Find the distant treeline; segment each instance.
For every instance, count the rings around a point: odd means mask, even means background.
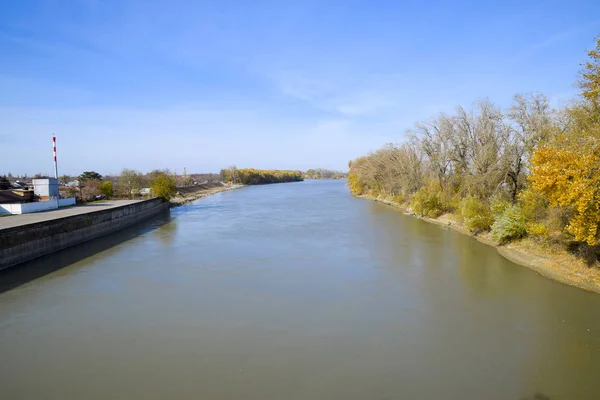
[[[280,170],[260,170],[252,168],[238,169],[234,166],[221,170],[221,179],[225,182],[238,184],[251,185],[278,183],[301,181],[304,179],[301,171]]]
[[[304,174],[306,179],[343,179],[347,177],[347,173],[341,171],[337,171],[325,169],[309,169]]]
[[[387,146],[350,162],[349,185],[354,194],[384,197],[410,208],[417,214],[434,218],[445,213],[452,213],[462,220],[467,228],[478,231],[491,231],[493,237],[501,243],[528,236],[541,245],[565,245],[572,241],[582,244],[579,248],[592,255],[600,239],[600,37],[596,49],[589,52],[589,59],[583,66],[579,79],[580,96],[568,106],[558,110],[552,110],[546,97],[540,94],[517,95],[509,108],[502,110],[486,100],[478,101],[473,108],[458,107],[453,114],[440,114],[430,120],[418,123],[406,133],[409,139],[400,144]]]
[[[85,171],[79,175],[60,175],[59,180],[59,189],[62,197],[75,197],[81,202],[85,202],[103,199],[125,199],[142,198],[150,196],[161,197],[168,200],[175,195],[178,187],[182,187],[200,185],[207,182],[217,182],[221,180],[220,174],[212,173],[199,173],[178,175],[169,169],[155,170],[145,173],[132,169],[124,168],[119,175],[102,175],[95,171]],[[50,178],[47,174],[39,173],[30,177],[26,175],[16,176],[9,172],[6,176],[0,176],[0,190],[10,189],[11,182],[19,181],[30,182],[31,179]]]

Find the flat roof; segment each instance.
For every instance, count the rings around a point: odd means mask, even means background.
[[[0,217],[0,230],[12,228],[30,224],[58,219],[71,216],[101,211],[143,201],[144,200],[109,200],[111,201],[101,202],[83,205],[78,205],[57,209],[26,214],[7,215],[3,214]]]

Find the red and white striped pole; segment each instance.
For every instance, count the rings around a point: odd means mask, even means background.
[[[58,179],[58,169],[57,164],[56,145],[56,138],[54,135],[52,139],[53,141],[53,153],[54,163],[55,179],[59,180]]]

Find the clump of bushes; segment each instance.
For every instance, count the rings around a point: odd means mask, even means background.
[[[442,193],[442,201],[445,212],[451,212],[460,213],[461,207],[461,203],[463,199],[460,193],[456,192],[455,188],[447,187]]]
[[[492,238],[502,244],[524,237],[527,233],[527,222],[525,217],[522,212],[521,207],[516,204],[506,206],[500,214],[496,215],[495,221],[492,225],[491,228]]]
[[[469,195],[460,202],[460,214],[463,219],[465,225],[470,231],[489,230],[494,221],[494,217],[488,205],[478,198],[471,195]]]
[[[414,212],[421,216],[424,216],[434,218],[438,217],[444,213],[445,209],[442,199],[442,191],[438,184],[431,182],[430,184],[419,189],[413,196],[411,204]]]
[[[548,201],[539,193],[535,191],[530,187],[527,187],[518,194],[518,202],[526,219],[530,221],[541,221],[547,218],[549,205]]]
[[[397,204],[402,204],[404,201],[404,196],[400,195],[402,194],[397,194],[393,196],[392,197],[392,201]]]
[[[499,216],[509,207],[513,204],[510,201],[501,195],[503,194],[497,194],[492,197],[490,204],[490,208],[495,220]]]
[[[530,236],[544,240],[548,239],[550,233],[548,228],[546,224],[542,222],[529,222],[526,226],[526,231],[528,236]]]

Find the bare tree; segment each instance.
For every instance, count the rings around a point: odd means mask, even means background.
[[[133,198],[135,194],[139,193],[143,183],[142,174],[138,171],[131,169],[124,168],[121,173],[118,180],[118,193],[120,197],[127,198]]]
[[[546,96],[538,93],[526,94],[519,94],[515,95],[513,104],[507,112],[509,132],[506,145],[505,157],[506,177],[510,186],[510,193],[512,200],[516,200],[518,190],[524,185],[525,175],[529,168],[528,161],[538,144],[546,140],[552,131],[552,114]]]

